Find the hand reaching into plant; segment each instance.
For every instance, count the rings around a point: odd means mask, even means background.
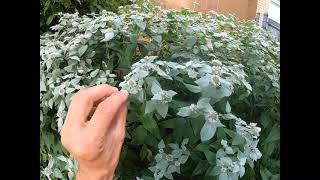
[[[67,114],[66,120],[61,130],[61,141],[63,145],[73,156],[78,162],[80,166],[77,176],[77,180],[86,179],[84,180],[112,179],[116,167],[118,163],[121,149],[125,136],[125,124],[127,113],[126,101],[129,93],[125,91],[118,91],[117,88],[105,84],[89,88],[83,89],[74,95]],[[87,122],[87,120],[91,115],[91,120]],[[93,112],[95,104],[97,106]]]

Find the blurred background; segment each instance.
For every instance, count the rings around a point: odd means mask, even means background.
[[[263,29],[271,32],[275,36],[280,40],[280,0],[173,0],[159,0],[163,7],[169,9],[189,8],[197,11],[206,12],[213,11],[224,14],[232,14],[236,16],[240,20],[255,20],[259,26]]]
[[[280,40],[280,0],[153,0],[154,2],[159,3],[165,8],[170,9],[188,8],[194,10],[204,12],[215,11],[224,14],[233,14],[240,20],[255,20],[260,27],[264,30],[269,31]],[[40,34],[50,31],[49,27],[57,23],[59,18],[57,14],[60,12],[67,13],[73,13],[77,10],[81,15],[93,12],[98,12],[103,9],[110,11],[116,12],[119,6],[130,4],[133,2],[129,0],[40,0]]]

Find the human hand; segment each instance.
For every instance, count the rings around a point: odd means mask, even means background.
[[[75,94],[69,107],[65,122],[61,130],[61,141],[63,145],[79,163],[80,167],[77,173],[77,180],[101,180],[99,179],[108,180],[113,178],[114,172],[118,163],[122,145],[125,137],[125,124],[127,113],[126,101],[128,97],[128,92],[124,91],[118,91],[117,88],[105,84],[103,85],[99,85],[81,90]],[[92,115],[90,122],[86,120]],[[94,112],[94,105],[98,105],[97,106]]]

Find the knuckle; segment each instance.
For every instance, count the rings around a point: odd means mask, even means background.
[[[108,110],[109,110],[110,106],[110,105],[109,101],[102,101],[97,107],[96,109],[99,110],[97,109],[105,110],[103,111]]]
[[[86,88],[82,88],[84,89],[80,89],[77,93],[74,94],[74,98],[72,99],[79,100],[77,99],[82,99],[84,95],[85,97],[87,89]]]

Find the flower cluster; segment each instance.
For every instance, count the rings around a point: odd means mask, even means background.
[[[180,166],[186,163],[190,155],[190,151],[186,148],[186,144],[188,143],[188,139],[184,139],[182,142],[180,148],[178,144],[171,143],[167,146],[171,149],[171,153],[166,153],[165,147],[167,149],[165,145],[163,140],[162,139],[158,145],[159,150],[157,155],[155,157],[156,162],[155,166],[149,167],[149,170],[153,172],[154,174],[154,179],[157,180],[161,179],[164,176],[169,179],[173,179],[172,174],[173,173],[178,172],[176,173],[181,173],[180,168]]]

